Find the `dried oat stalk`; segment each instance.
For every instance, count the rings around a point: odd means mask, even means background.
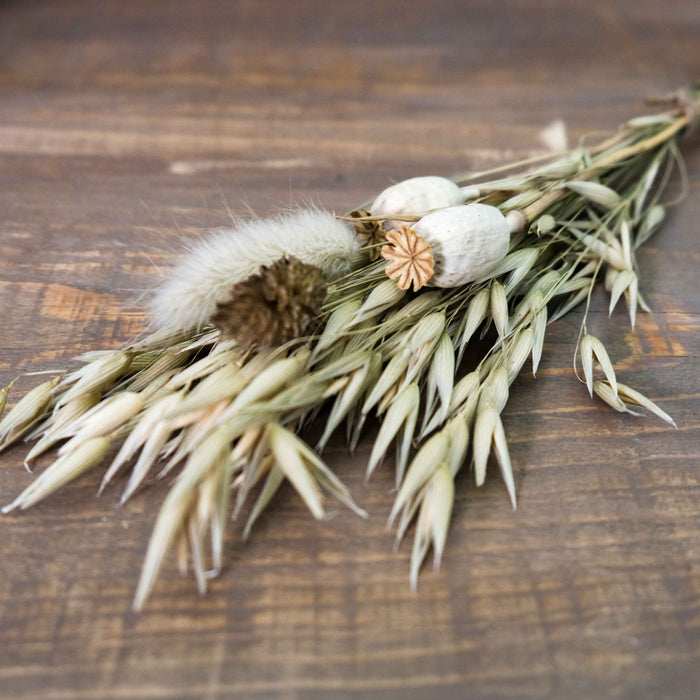
[[[355,445],[369,416],[376,416],[381,424],[369,458],[368,475],[380,466],[394,444],[397,494],[390,516],[399,542],[415,522],[411,570],[412,586],[431,546],[437,567],[443,554],[456,485],[455,478],[465,464],[471,464],[477,486],[484,482],[490,455],[494,457],[514,508],[516,495],[503,418],[511,384],[528,361],[537,372],[548,324],[590,299],[595,284],[602,279],[610,295],[610,313],[624,296],[632,326],[639,310],[646,310],[634,254],[662,223],[665,209],[660,197],[679,158],[678,138],[693,125],[700,94],[692,88],[665,113],[630,120],[613,137],[591,148],[580,146],[565,157],[521,169],[503,166],[508,176],[493,180],[494,171],[457,179],[471,200],[497,206],[520,226],[508,253],[488,278],[455,288],[409,292],[385,276],[386,261],[371,262],[331,284],[321,310],[322,290],[292,261],[279,262],[237,288],[216,320],[234,336],[211,327],[192,332],[156,333],[122,350],[87,354],[83,367],[36,388],[4,415],[0,424],[0,449],[28,434],[41,439],[29,457],[60,443],[57,459],[4,511],[26,508],[113,454],[102,481],[105,488],[120,472],[131,470],[122,498],[131,497],[149,476],[179,473],[156,520],[135,602],[137,609],[146,601],[168,550],[174,546],[182,569],[191,564],[201,592],[209,576],[221,570],[223,541],[231,505],[236,516],[247,501],[252,503],[243,531],[245,538],[284,480],[289,481],[316,518],[324,517],[328,495],[364,514],[319,454],[334,431],[345,423],[351,447]],[[587,390],[620,412],[643,407],[673,426],[673,421],[658,405],[620,381],[604,345],[588,330],[584,311],[577,353]],[[325,430],[315,451],[296,433],[324,405]],[[460,368],[465,351],[477,336],[491,339],[491,345],[464,373]],[[315,336],[278,346],[285,340],[301,337],[318,318]],[[274,347],[247,351],[263,338]],[[0,390],[0,411],[8,389]]]

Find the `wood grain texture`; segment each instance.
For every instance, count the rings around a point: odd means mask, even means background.
[[[227,567],[204,599],[168,565],[144,614],[133,615],[130,606],[146,543],[167,485],[154,484],[120,509],[116,488],[95,499],[100,473],[91,473],[32,510],[0,519],[0,697],[69,699],[166,698],[342,699],[355,698],[697,698],[700,689],[700,486],[698,224],[700,217],[700,152],[688,151],[690,194],[639,257],[643,288],[655,311],[631,334],[621,308],[608,323],[604,294],[594,296],[590,327],[611,349],[621,380],[645,392],[676,418],[680,428],[618,414],[591,400],[570,371],[579,318],[576,313],[552,326],[538,379],[519,377],[504,416],[515,466],[520,510],[511,512],[503,486],[495,475],[478,491],[466,472],[460,479],[442,572],[424,571],[417,596],[408,591],[408,547],[393,556],[384,523],[392,501],[390,469],[379,470],[368,486],[361,480],[372,434],[352,458],[336,441],[327,457],[371,516],[366,522],[339,508],[329,522],[314,523],[290,488],[282,491],[245,547],[233,526],[226,553]],[[85,2],[1,2],[0,8],[0,386],[22,371],[54,368],[88,347],[116,347],[144,327],[138,300],[198,230],[227,223],[228,211],[265,213],[286,202],[312,199],[345,211],[399,177],[488,167],[543,151],[538,132],[555,118],[565,119],[572,140],[594,130],[607,129],[641,109],[638,98],[691,82],[700,69],[700,14],[695,0],[611,2],[462,2],[445,0],[324,2],[313,0]],[[0,456],[0,496],[5,503],[29,482],[20,447]]]

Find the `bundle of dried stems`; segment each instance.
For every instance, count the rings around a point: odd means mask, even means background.
[[[167,551],[174,545],[183,571],[190,558],[200,591],[221,568],[223,541],[232,498],[235,517],[252,495],[256,495],[243,530],[244,539],[285,478],[291,483],[316,518],[324,518],[324,491],[364,516],[346,488],[319,456],[331,435],[345,423],[350,448],[355,448],[368,415],[382,421],[366,470],[369,478],[395,442],[396,499],[389,517],[399,542],[415,521],[411,585],[431,545],[439,566],[451,515],[457,473],[470,463],[477,486],[483,484],[492,451],[514,508],[517,500],[502,416],[510,386],[529,358],[536,373],[548,325],[584,302],[585,306],[576,353],[587,389],[619,412],[642,406],[673,426],[673,420],[649,399],[618,381],[604,345],[586,329],[587,309],[595,283],[602,278],[610,295],[610,313],[624,295],[633,327],[638,309],[648,310],[640,291],[635,252],[663,222],[666,207],[659,199],[675,167],[683,173],[677,140],[694,125],[700,92],[697,87],[672,96],[664,113],[629,120],[609,139],[591,148],[582,144],[564,156],[508,165],[493,171],[454,178],[452,183],[431,182],[446,203],[428,207],[409,194],[402,208],[384,211],[388,196],[335,222],[347,270],[318,233],[325,257],[320,263],[307,249],[309,229],[328,230],[326,213],[314,211],[247,226],[268,236],[260,263],[255,262],[256,239],[247,238],[246,280],[227,280],[231,263],[202,264],[202,250],[196,250],[181,272],[194,290],[201,274],[217,274],[215,298],[195,299],[184,320],[168,328],[168,298],[159,297],[155,313],[165,327],[121,350],[86,353],[83,366],[34,388],[0,420],[0,450],[22,438],[39,439],[27,456],[26,464],[61,442],[56,459],[3,512],[29,507],[116,452],[103,477],[101,491],[121,469],[131,469],[121,502],[130,497],[158,464],[159,477],[181,469],[163,504],[150,541],[134,605],[139,609],[148,597]],[[434,276],[451,265],[458,278],[465,266],[435,242],[456,204],[482,215],[472,204],[494,207],[507,225],[504,251],[486,273],[459,285],[430,286]],[[324,431],[314,450],[299,437],[300,431],[326,407]],[[286,328],[278,343],[255,344],[261,320],[271,315],[274,328]],[[208,325],[205,314],[226,304],[233,331]],[[463,368],[464,351],[478,336],[489,341],[473,366]],[[318,287],[310,284],[307,265],[323,271]],[[300,241],[276,252],[275,241],[287,235]],[[282,323],[285,308],[294,308],[295,325]],[[271,262],[290,254],[298,267]],[[255,292],[267,306],[262,316],[255,309]],[[0,390],[0,414],[11,386]],[[292,277],[303,298],[284,284]]]

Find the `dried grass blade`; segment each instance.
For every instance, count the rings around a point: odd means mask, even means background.
[[[439,568],[448,530],[454,499],[454,483],[449,469],[443,464],[438,468],[429,481],[421,499],[421,506],[417,522],[411,559],[410,579],[412,590],[416,590],[419,571],[432,542],[434,552],[434,570]]]
[[[378,380],[363,403],[361,411],[363,415],[367,415],[372,408],[381,400],[383,396],[395,386],[408,367],[410,359],[409,354],[400,354],[393,357],[386,366],[383,371]]]
[[[645,408],[667,423],[677,428],[677,424],[670,415],[665,412],[655,403],[639,392],[624,384],[618,382],[618,393],[621,399],[625,400],[637,405]]]
[[[431,536],[431,526],[429,513],[425,505],[425,500],[423,500],[419,514],[415,532],[411,557],[410,572],[410,583],[412,592],[417,590],[418,573],[430,546]]]
[[[274,362],[256,376],[251,381],[234,400],[229,409],[229,415],[254,402],[271,397],[278,391],[287,385],[299,375],[309,358],[309,350],[305,350],[293,356]]]
[[[571,295],[553,314],[549,322],[551,323],[563,317],[580,304],[585,301],[588,295],[588,289],[585,288],[576,293]]]
[[[634,247],[638,248],[652,236],[662,223],[665,217],[665,209],[663,205],[654,205],[649,211],[642,221],[635,236]]]
[[[638,292],[638,278],[635,276],[626,291],[626,296],[628,303],[631,327],[634,329],[636,324],[636,317],[637,309],[640,298]]]
[[[507,297],[505,289],[499,281],[495,281],[491,284],[490,301],[491,313],[500,339],[503,340],[508,331],[508,308]]]
[[[511,461],[504,429],[500,416],[498,416],[495,422],[493,437],[493,442],[502,477],[507,489],[514,511],[517,506],[514,480]]]
[[[620,398],[618,394],[607,381],[601,380],[596,380],[593,384],[593,390],[604,402],[619,412],[629,413],[632,415],[638,416],[639,414],[629,409]]]
[[[244,541],[248,539],[253,526],[281,485],[285,479],[285,475],[279,467],[274,464],[272,464],[263,488],[258,497],[255,504],[252,509],[242,533],[242,538]]]
[[[368,387],[368,381],[373,375],[377,365],[382,360],[377,356],[371,355],[366,357],[364,366],[354,370],[350,376],[350,380],[338,396],[335,401],[328,418],[321,438],[317,448],[320,452],[323,449],[332,434],[351,410],[359,402],[362,392]]]
[[[358,312],[361,305],[360,301],[352,299],[340,305],[337,309],[333,311],[325,325],[322,333],[312,353],[311,360],[315,361],[318,356],[329,347],[336,343],[349,326],[352,320]]]
[[[368,513],[358,506],[352,497],[348,488],[342,482],[328,467],[311,448],[295,436],[298,444],[300,453],[315,469],[315,476],[318,480],[320,485],[338,500],[349,508],[358,515],[364,518],[368,517]]]
[[[432,477],[426,497],[426,502],[430,517],[434,557],[433,565],[435,570],[439,569],[446,541],[454,500],[455,487],[451,471],[446,467],[441,467]]]
[[[76,427],[73,440],[76,444],[94,437],[111,434],[134,417],[143,408],[144,402],[143,395],[125,391],[114,395],[97,406],[95,411],[87,418],[80,421]],[[59,455],[64,450],[65,446],[59,450]]]
[[[580,347],[579,349],[584,375],[589,393],[592,398],[593,392],[593,349],[591,340],[592,336],[585,334],[581,340]]]
[[[446,427],[449,437],[449,444],[447,462],[450,471],[453,476],[460,470],[465,460],[469,444],[469,432],[467,424],[462,415],[459,414],[448,422]]]
[[[520,372],[525,362],[530,355],[533,345],[534,333],[532,328],[528,327],[518,333],[508,347],[507,362],[507,375],[509,384],[513,382]]]
[[[638,193],[634,201],[634,215],[636,221],[641,217],[649,193],[658,173],[661,163],[667,155],[665,150],[662,151],[653,159],[644,176]]]
[[[400,519],[397,526],[397,530],[393,550],[398,551],[401,543],[423,500],[427,484],[420,489],[414,497],[409,500],[402,510]]]
[[[477,412],[474,428],[473,441],[473,456],[475,479],[476,487],[482,486],[485,480],[487,464],[491,449],[494,432],[497,422],[500,422],[499,413],[491,406],[485,406]]]
[[[541,359],[546,331],[548,316],[547,307],[543,306],[535,314],[533,325],[532,367],[533,369],[533,376],[535,376],[539,366]]]
[[[95,391],[102,391],[112,386],[115,381],[126,374],[134,357],[134,353],[125,351],[113,351],[102,357],[64,379],[62,383],[71,381],[72,376],[77,377],[77,381],[60,398],[59,405],[64,405],[85,393]]]
[[[497,364],[489,374],[482,387],[479,399],[479,411],[483,407],[492,406],[499,414],[503,409],[507,402],[509,394],[509,373],[503,365]]]
[[[133,457],[141,446],[147,441],[162,419],[168,414],[173,411],[181,399],[181,394],[172,394],[159,400],[149,407],[127,437],[104,476],[98,491],[98,496],[122,466]]]
[[[0,452],[20,438],[42,417],[53,397],[55,388],[61,378],[54,379],[44,382],[30,391],[10,410],[0,422]]]
[[[395,281],[391,279],[387,279],[375,287],[357,312],[348,327],[355,326],[361,322],[378,315],[390,308],[404,297],[406,292],[398,287]]]
[[[110,445],[110,439],[105,437],[94,437],[76,446],[74,450],[55,461],[38,477],[10,504],[1,510],[4,514],[18,507],[23,510],[34,505],[53,492],[97,464],[102,459]]]
[[[438,467],[447,457],[449,446],[447,432],[441,431],[427,440],[421,447],[411,463],[395,500],[389,518],[389,526],[390,528],[399,512],[408,501],[427,481]]]
[[[128,384],[128,390],[134,392],[140,392],[147,388],[152,382],[178,368],[185,364],[190,356],[188,352],[184,352],[179,348],[176,347],[165,352],[149,367],[140,372],[131,379]]]
[[[164,388],[167,390],[177,390],[190,385],[194,382],[207,377],[214,372],[219,370],[223,367],[228,367],[230,372],[235,374],[239,368],[239,366],[236,361],[239,356],[235,351],[231,350],[217,352],[213,351],[206,356],[189,365],[170,378]]]
[[[467,308],[461,323],[461,330],[458,349],[458,358],[457,363],[459,364],[468,343],[478,328],[485,319],[488,313],[490,298],[490,289],[484,288],[475,294],[471,300]]]
[[[44,411],[52,397],[53,391],[59,380],[60,379],[56,378],[42,383],[28,392],[9,412],[0,422],[0,441],[6,435],[19,427],[24,426],[33,420]]]
[[[6,405],[7,400],[9,392],[12,388],[17,379],[11,381],[8,385],[0,389],[0,417],[1,417]]]
[[[169,426],[164,420],[156,423],[149,435],[142,449],[138,459],[132,470],[130,477],[120,499],[120,504],[123,505],[133,494],[140,485],[157,459],[161,451],[165,445],[171,433]]]
[[[322,496],[317,483],[312,477],[308,468],[300,456],[296,440],[291,436],[290,432],[278,424],[272,423],[268,425],[267,433],[271,449],[277,465],[292,484],[297,492],[302,498],[313,515],[317,519],[325,518],[325,513]]]
[[[34,445],[25,458],[26,466],[58,442],[70,436],[69,427],[98,404],[100,397],[97,392],[88,392],[55,411],[51,417],[37,428],[27,439],[31,439],[32,435],[44,433],[41,439]]]
[[[397,443],[396,454],[396,466],[395,481],[397,490],[403,481],[410,453],[418,417],[419,407],[417,404],[412,412],[408,414],[405,420],[401,436]]]
[[[431,365],[431,376],[434,377],[433,381],[437,388],[441,406],[440,414],[440,421],[443,422],[447,417],[449,410],[451,394],[454,386],[455,358],[452,342],[448,334],[444,334],[435,351]]]
[[[599,183],[583,180],[585,181],[569,181],[564,184],[567,188],[608,210],[616,208],[621,203],[621,198],[619,194],[610,188]]]
[[[455,384],[450,400],[450,415],[462,408],[469,397],[479,392],[480,384],[480,376],[479,372],[475,370],[467,374]]]
[[[601,367],[613,390],[617,395],[617,383],[613,365],[605,348],[600,340],[594,336],[588,335],[588,336],[592,351]]]
[[[629,269],[618,272],[611,288],[609,310],[609,316],[611,315],[620,297],[623,293],[637,278],[633,270]]]
[[[373,444],[366,472],[365,479],[369,479],[371,475],[383,458],[391,442],[396,436],[403,425],[413,416],[414,425],[418,412],[420,401],[420,391],[417,384],[411,383],[401,391],[389,408],[383,420],[378,434]]]
[[[633,267],[632,258],[632,249],[631,234],[629,222],[626,219],[621,222],[620,229],[620,237],[622,248],[622,253],[628,268],[630,269]]]
[[[185,467],[166,497],[157,519],[152,533],[133,605],[135,610],[140,610],[151,591],[167,551],[178,534],[185,527],[197,494],[197,486],[209,471],[221,466],[223,460],[227,458],[230,447],[230,438],[225,431],[217,430],[210,434],[190,457]]]

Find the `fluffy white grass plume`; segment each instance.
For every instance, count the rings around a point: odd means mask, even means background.
[[[329,281],[348,273],[351,262],[360,245],[352,229],[329,212],[313,208],[265,219],[255,219],[243,222],[235,228],[220,230],[196,243],[174,268],[167,279],[155,292],[150,304],[150,320],[152,327],[159,329],[189,329],[203,326],[213,314],[218,304],[228,300],[232,286],[257,272],[261,266],[270,264],[284,255],[291,255],[306,263],[319,267]]]

